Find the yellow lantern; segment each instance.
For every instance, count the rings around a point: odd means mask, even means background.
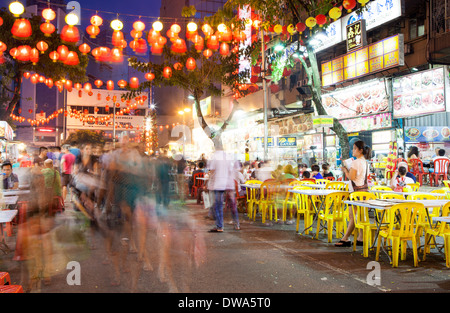
[[[289,24],[287,28],[288,33],[291,35],[293,35],[296,31],[295,26],[293,24]]]
[[[333,7],[329,12],[329,16],[334,20],[336,20],[340,18],[342,14],[342,13],[341,9],[337,7]]]
[[[311,29],[317,24],[316,19],[314,17],[310,17],[306,19],[305,24]]]
[[[23,4],[17,1],[13,1],[9,6],[9,9],[12,14],[16,17],[20,16],[24,11],[25,10]]]
[[[364,7],[367,2],[369,2],[369,0],[358,0],[358,1],[361,5],[362,6]]]
[[[274,26],[274,31],[278,34],[280,34],[282,31],[282,26],[279,24],[278,24]]]

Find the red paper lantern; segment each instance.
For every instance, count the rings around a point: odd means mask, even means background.
[[[30,46],[25,45],[23,46],[19,46],[17,49],[17,57],[16,55],[17,60],[24,62],[28,62],[30,60],[31,48]]]
[[[173,43],[171,47],[171,51],[174,53],[181,54],[186,52],[187,50],[186,44],[184,40],[185,39],[180,38],[176,38]]]
[[[219,51],[221,55],[226,56],[224,55],[228,55],[229,51],[229,47],[228,43],[224,42],[220,44],[220,51]]]
[[[139,87],[139,79],[136,77],[131,77],[130,80],[129,84],[130,88],[131,88],[135,89]]]
[[[11,30],[11,32],[16,39],[27,39],[31,36],[32,32],[32,30],[30,22],[26,19],[21,18],[23,19],[16,19]]]
[[[163,77],[167,79],[171,78],[172,74],[172,69],[168,66],[166,66],[163,70]]]
[[[144,76],[148,81],[152,81],[155,77],[155,75],[153,73],[149,72],[147,74],[146,72]]]
[[[306,30],[306,24],[301,22],[300,22],[296,24],[296,28],[299,33],[302,34],[303,31]]]
[[[354,9],[356,5],[356,1],[354,0],[344,0],[342,5],[343,5],[344,8],[347,9],[348,14],[349,13]]]
[[[163,50],[163,46],[158,44],[158,42],[156,42],[152,44],[151,49],[151,53],[154,55],[161,55]]]
[[[112,48],[111,51],[110,56],[111,54],[110,61],[112,62],[119,63],[123,61],[123,56],[121,50],[118,48]]]
[[[63,41],[70,43],[74,43],[78,42],[80,38],[78,28],[75,26],[69,25],[65,25],[62,30],[60,36]]]
[[[202,30],[205,35],[206,36],[208,37],[212,35],[214,31],[213,31],[212,27],[208,24],[204,24],[202,27]]]
[[[174,64],[174,69],[180,71],[178,70],[182,70],[183,67],[181,63],[178,62]]]
[[[103,82],[102,81],[98,79],[97,81],[96,79],[94,83],[97,88],[100,88],[103,84]]]
[[[108,80],[106,86],[108,91],[109,90],[114,90],[114,82],[112,80]]]
[[[35,48],[32,48],[30,51],[30,61],[34,64],[32,65],[36,65],[36,64],[39,60],[39,50]]]
[[[100,28],[97,26],[90,24],[92,25],[87,26],[86,31],[90,36],[90,38],[96,38],[96,37],[100,32]]]
[[[79,64],[79,60],[78,55],[75,51],[69,51],[67,58],[64,62],[64,64],[69,65],[70,65],[74,66]]]
[[[89,53],[91,49],[89,45],[85,43],[84,43],[82,44],[78,47],[78,48],[81,53],[85,54]]]
[[[55,62],[59,59],[59,53],[57,51],[54,51],[50,52],[49,56],[52,61]]]
[[[146,54],[147,52],[147,43],[145,39],[141,38],[136,41],[137,43],[135,50],[136,54]]]
[[[36,48],[42,53],[43,53],[47,50],[49,46],[48,45],[45,41],[40,41],[36,44]]]
[[[33,84],[37,84],[38,82],[38,76],[32,75],[30,78],[30,82]]]
[[[119,80],[118,82],[118,86],[121,88],[125,88],[127,84],[128,83],[124,80]]]
[[[206,58],[207,59],[212,56],[213,52],[211,51],[213,50],[207,49],[203,51],[203,54]]]
[[[112,42],[113,46],[119,47],[122,46],[122,42],[124,39],[123,33],[120,31],[114,31],[112,37]]]
[[[196,67],[196,62],[194,58],[191,57],[187,59],[186,64],[186,68],[191,71],[193,71]]]
[[[92,85],[89,83],[85,83],[84,87],[83,88],[87,93],[88,91],[88,93],[92,91]]]
[[[29,79],[31,75],[31,73],[29,72],[24,72],[23,76],[27,79]]]
[[[68,90],[72,89],[72,81],[70,80],[66,80],[64,84],[64,87]]]
[[[325,15],[321,14],[320,14],[316,16],[316,20],[317,24],[321,27],[327,23],[327,17]]]
[[[57,53],[58,51],[59,56],[58,60],[60,61],[65,62],[69,53],[69,50],[67,46],[63,45],[62,45],[57,48]]]
[[[211,35],[208,39],[206,44],[208,48],[209,49],[215,51],[219,49],[219,41],[217,36],[215,35]]]
[[[56,29],[54,25],[49,22],[46,22],[40,25],[40,29],[44,34],[46,37],[50,37],[51,35],[55,30]]]
[[[2,52],[6,51],[7,47],[6,44],[0,41],[0,53],[4,53]]]

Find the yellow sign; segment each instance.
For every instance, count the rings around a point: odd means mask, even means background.
[[[319,127],[332,127],[333,125],[333,120],[334,120],[332,116],[315,116],[317,117],[313,117],[313,126],[314,128]]]
[[[404,53],[403,34],[398,34],[367,46],[353,51],[335,59],[322,63],[322,86],[327,86],[336,84],[351,79],[378,72],[390,68],[404,65]]]

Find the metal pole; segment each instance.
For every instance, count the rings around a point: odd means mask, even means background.
[[[265,52],[264,31],[262,27],[261,28],[261,39],[262,43],[261,47],[262,61],[262,73],[263,87],[264,109],[264,161],[268,161],[268,118],[267,114],[268,108],[267,84],[265,78],[266,67]]]
[[[115,103],[113,103],[113,148],[117,147],[116,146],[116,139],[115,134],[116,134],[115,117]]]
[[[67,108],[67,91],[68,90],[64,89],[63,102],[64,111],[63,118],[64,118],[63,123],[63,137],[64,141],[66,140],[67,136],[66,137],[67,125],[67,118],[65,112],[66,114]]]

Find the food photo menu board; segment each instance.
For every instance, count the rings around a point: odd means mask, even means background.
[[[408,142],[450,142],[450,128],[446,126],[442,127],[435,126],[437,127],[405,127],[405,141]]]
[[[444,68],[436,68],[396,78],[393,79],[393,102],[394,118],[400,118],[412,116],[417,116],[423,114],[442,112],[446,111],[445,98],[445,91]]]
[[[389,111],[389,98],[387,92],[387,87],[384,79],[377,79],[371,81],[344,88],[333,92],[322,95],[322,103],[328,115],[338,119],[352,118],[372,114],[384,113]]]

